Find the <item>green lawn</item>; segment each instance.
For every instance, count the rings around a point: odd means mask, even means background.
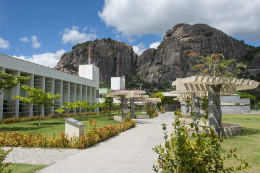
[[[38,165],[22,164],[16,163],[12,163],[6,168],[5,168],[3,172],[6,173],[4,172],[8,172],[8,170],[12,170],[12,173],[33,173],[41,169],[42,169],[48,165]]]
[[[38,119],[37,121],[33,121],[14,123],[0,125],[0,130],[2,134],[4,130],[13,132],[17,131],[23,133],[30,131],[30,132],[35,134],[38,133],[44,134],[44,135],[52,137],[54,133],[56,134],[60,134],[61,132],[65,133],[65,122],[64,118],[54,118],[56,119],[41,120],[41,126],[38,126]],[[105,114],[101,115],[100,114],[94,115],[90,115],[71,117],[82,122],[88,122],[90,116],[95,118],[92,119],[97,121],[97,125],[98,127],[102,127],[106,125],[114,125],[118,123],[118,121],[114,121],[113,118],[115,115],[119,115],[120,113],[116,112],[118,113],[112,113],[109,118],[109,120],[107,120],[107,118]],[[89,124],[84,126],[84,131],[87,132],[90,128]]]
[[[252,166],[252,167],[241,172],[246,172],[255,173],[260,172],[260,114],[223,114],[222,117],[222,122],[228,123],[232,123],[241,125],[241,134],[226,139],[225,138],[223,143],[221,143],[222,149],[223,152],[227,152],[230,148],[235,148],[237,149],[236,153],[239,158],[241,157]],[[233,164],[231,165],[236,165],[236,163],[238,159],[232,159],[226,161],[227,165]]]

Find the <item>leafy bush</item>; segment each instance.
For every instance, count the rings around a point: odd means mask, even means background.
[[[147,104],[146,102],[145,109],[146,111],[149,116],[149,117],[153,117],[153,115],[156,111],[156,109],[152,103],[148,102]]]
[[[161,113],[165,113],[165,108],[164,106],[161,110]]]
[[[127,115],[128,116],[124,116],[124,122],[132,121],[132,120],[131,116]]]
[[[3,146],[0,146],[0,171],[1,173],[4,169],[5,168],[11,163],[3,163],[3,162],[5,159],[8,153],[12,151],[14,149],[10,149],[6,151],[1,147]],[[12,170],[8,171],[8,172],[12,172],[10,171]]]
[[[226,156],[220,154],[221,146],[220,142],[223,142],[223,138],[217,136],[217,135],[214,131],[213,127],[209,128],[206,126],[203,127],[204,131],[208,131],[210,133],[203,132],[199,134],[199,128],[198,123],[195,118],[194,121],[187,126],[187,125],[181,123],[179,119],[178,112],[175,112],[175,120],[173,125],[175,132],[170,135],[169,141],[166,129],[167,124],[162,124],[164,132],[165,143],[165,147],[158,145],[153,149],[159,156],[157,161],[158,165],[153,167],[154,172],[159,172],[161,169],[166,172],[185,173],[192,172],[196,173],[213,172],[229,172],[237,170],[241,170],[248,167],[248,163],[247,163],[241,159],[240,165],[236,167],[231,166],[229,167],[224,167],[224,161],[228,158],[234,157],[237,158],[235,153],[236,149],[231,149]],[[195,139],[196,140],[191,140],[189,137],[190,132]],[[191,108],[191,115],[194,116],[193,108]],[[206,110],[205,119],[207,119],[208,114]],[[192,102],[189,102],[189,105],[192,106]],[[206,124],[206,121],[203,122]]]
[[[28,132],[24,134],[20,132],[12,132],[6,133],[6,131],[5,130],[3,134],[0,134],[0,145],[6,146],[23,147],[33,147],[66,148],[77,148],[81,149],[86,148],[115,135],[130,128],[135,126],[136,122],[132,120],[114,125],[105,126],[101,128],[96,128],[96,121],[91,119],[89,121],[91,127],[90,131],[85,134],[80,136],[80,139],[75,137],[73,137],[69,139],[67,135],[63,133],[59,134],[56,137],[55,133],[52,138],[48,138],[44,135],[39,133],[35,134]]]

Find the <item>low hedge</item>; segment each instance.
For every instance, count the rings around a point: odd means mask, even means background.
[[[55,114],[52,114],[48,116],[42,116],[41,114],[40,118],[41,120],[57,118],[70,117],[78,116],[89,115],[95,115],[99,113],[98,111],[98,113],[94,112],[85,112],[83,113],[69,113],[71,114],[64,113],[59,115]],[[12,118],[8,118],[0,120],[0,124],[5,124],[12,123],[23,122],[39,120],[39,116],[32,116],[30,117],[26,117],[18,118],[14,117]],[[111,111],[111,113],[115,112],[116,111]]]
[[[6,131],[5,130],[3,134],[0,134],[0,145],[4,146],[19,147],[37,147],[60,148],[75,148],[82,149],[87,148],[97,143],[113,136],[120,133],[121,132],[133,127],[136,125],[136,121],[132,120],[129,121],[121,123],[119,123],[116,125],[111,125],[107,126],[107,125],[101,128],[93,128],[88,132],[84,135],[81,135],[79,139],[75,137],[68,139],[67,135],[63,133],[59,134],[56,136],[54,133],[53,137],[48,138],[44,135],[39,133],[35,134],[29,133],[31,132],[27,132],[24,134],[19,133],[21,132],[12,132],[6,133]]]

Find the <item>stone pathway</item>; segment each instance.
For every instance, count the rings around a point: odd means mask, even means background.
[[[30,164],[41,165],[49,165],[64,159],[71,155],[73,155],[82,151],[83,150],[75,149],[53,149],[33,148],[29,148],[17,147],[13,147],[13,151],[10,152],[5,160],[5,162],[18,163]],[[7,150],[11,148],[12,147],[3,147],[4,150]]]
[[[79,173],[83,172],[98,173],[145,173],[154,172],[152,169],[158,156],[152,149],[153,148],[161,143],[164,144],[164,137],[161,124],[166,122],[168,131],[172,130],[171,124],[174,120],[173,116],[173,112],[169,112],[162,114],[160,112],[158,117],[150,119],[137,119],[137,125],[133,128],[97,144],[89,148],[81,150],[75,149],[59,149],[23,148],[17,147],[9,154],[5,161],[5,162],[33,164],[50,165],[39,171],[41,173],[68,173],[75,172]],[[8,149],[8,146],[3,148]]]

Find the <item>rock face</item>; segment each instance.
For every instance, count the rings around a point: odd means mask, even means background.
[[[209,56],[215,53],[219,53],[224,54],[225,59],[233,58],[241,61],[244,56],[247,52],[247,48],[244,44],[239,41],[232,38],[221,31],[204,24],[197,24],[193,25],[183,24],[176,24],[172,29],[167,31],[163,38],[163,40],[156,50],[154,49],[149,49],[143,52],[143,54],[138,57],[137,62],[137,70],[140,75],[146,80],[150,82],[154,81],[157,82],[164,82],[171,81],[177,77],[187,77],[195,74],[195,72],[190,70],[190,67],[194,66],[196,62],[196,57],[189,57],[185,54],[191,53],[195,53],[199,54],[203,56]]]
[[[130,45],[110,39],[104,39],[92,41],[91,42],[92,63],[99,67],[100,73],[100,83],[110,82],[110,77],[119,76],[131,76],[131,69],[136,69],[137,73],[145,80],[150,83],[154,82],[158,83],[171,82],[178,77],[187,77],[195,74],[195,72],[189,69],[196,64],[196,57],[188,57],[187,53],[196,53],[205,56],[209,56],[215,53],[220,53],[224,55],[225,59],[235,58],[239,63],[245,56],[250,48],[243,43],[227,35],[221,31],[204,24],[197,24],[193,25],[185,24],[177,24],[164,35],[163,40],[157,49],[147,49],[139,56],[135,53]],[[88,48],[90,45],[90,41],[73,46],[72,51],[71,51],[63,55],[60,61],[55,68],[55,69],[75,74],[77,74],[79,64],[87,64],[88,60]],[[253,59],[251,64],[252,68],[259,68],[252,64],[260,62],[259,53]]]
[[[101,83],[109,82],[111,77],[122,76],[127,76],[131,75],[131,69],[135,68],[138,55],[134,52],[132,46],[127,44],[110,39],[103,39],[89,42],[84,42],[84,43],[73,46],[72,51],[64,54],[58,64],[53,68],[55,69],[73,74],[78,74],[78,65],[88,64],[88,47],[91,46],[91,54],[92,63],[95,63],[96,66],[99,67],[100,73],[99,79]]]

